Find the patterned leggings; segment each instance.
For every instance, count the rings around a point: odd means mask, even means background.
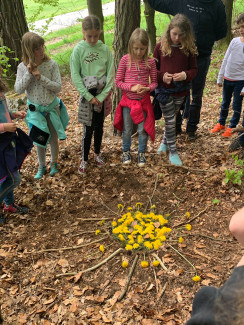
[[[176,125],[176,117],[183,102],[185,97],[179,97],[169,96],[169,98],[166,104],[164,105],[160,103],[160,105],[165,121],[165,131],[163,136],[162,143],[168,145],[170,153],[174,153],[177,151],[176,146],[176,129],[175,131]]]

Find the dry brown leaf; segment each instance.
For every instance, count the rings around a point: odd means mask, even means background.
[[[69,262],[65,259],[59,259],[58,264],[64,268],[68,267],[69,266]]]

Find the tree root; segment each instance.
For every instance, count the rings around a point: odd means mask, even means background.
[[[120,296],[119,296],[117,300],[118,302],[122,300],[126,293],[128,289],[132,276],[138,260],[139,256],[138,254],[137,254],[134,259],[133,264],[130,270],[129,274],[127,278],[126,284],[123,291]]]

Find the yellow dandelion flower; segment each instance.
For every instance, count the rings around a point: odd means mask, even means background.
[[[143,242],[143,237],[140,235],[138,235],[137,240],[138,244],[139,244]]]
[[[183,243],[184,241],[183,237],[179,237],[179,243]]]
[[[185,215],[188,219],[190,217],[190,213],[187,211]]]
[[[103,220],[101,220],[100,223],[100,225],[103,225],[105,221]]]
[[[199,282],[201,279],[201,277],[197,275],[193,277],[192,280],[196,282]]]
[[[185,228],[190,231],[192,228],[193,227],[189,224],[187,224],[186,223]]]
[[[125,239],[123,235],[121,234],[119,234],[118,237],[121,241],[125,241]]]
[[[116,227],[117,226],[117,222],[115,221],[113,221],[112,224],[113,227]]]
[[[150,208],[152,211],[152,209],[156,209],[156,205],[152,205]]]
[[[126,210],[131,211],[134,209],[132,207],[127,207],[129,208]]]
[[[163,242],[166,241],[166,237],[164,236],[160,236],[160,240]]]
[[[118,204],[118,208],[119,210],[123,210],[124,206],[122,204]]]
[[[99,248],[101,252],[104,252],[104,246],[102,245],[101,244]]]
[[[128,266],[128,261],[126,260],[125,259],[122,263],[122,267],[125,268],[129,267]]]
[[[137,204],[136,202],[136,208],[141,208],[142,207],[142,203],[138,202]]]
[[[100,230],[96,230],[95,235],[97,235],[102,232]]]
[[[127,244],[125,248],[127,251],[134,249],[133,248],[133,246],[128,244]]]
[[[135,249],[139,248],[139,244],[138,243],[134,243],[133,245],[133,249]]]
[[[147,268],[149,264],[147,261],[143,261],[142,260],[141,265],[143,268]]]
[[[151,249],[153,249],[153,246],[151,242],[147,241],[145,243],[144,241],[144,246],[150,250]]]
[[[154,260],[152,264],[154,264],[152,265],[156,267],[160,264],[158,260]]]

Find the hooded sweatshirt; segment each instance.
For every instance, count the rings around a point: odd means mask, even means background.
[[[148,1],[152,8],[158,11],[166,14],[175,15],[178,13],[183,14],[188,17],[192,24],[195,33],[197,49],[198,47],[199,57],[203,57],[211,55],[212,49],[214,42],[219,40],[225,37],[227,32],[227,26],[225,8],[223,2],[220,0],[148,0]]]
[[[113,59],[112,54],[108,46],[101,41],[100,40],[93,46],[83,40],[75,47],[72,53],[70,61],[71,73],[71,77],[74,84],[81,96],[85,98],[88,102],[94,97],[87,89],[84,84],[82,78],[90,76],[96,76],[99,81],[104,75],[107,77],[105,86],[102,92],[98,95],[96,97],[101,103],[105,100],[109,93],[113,84],[114,74],[113,63]]]

